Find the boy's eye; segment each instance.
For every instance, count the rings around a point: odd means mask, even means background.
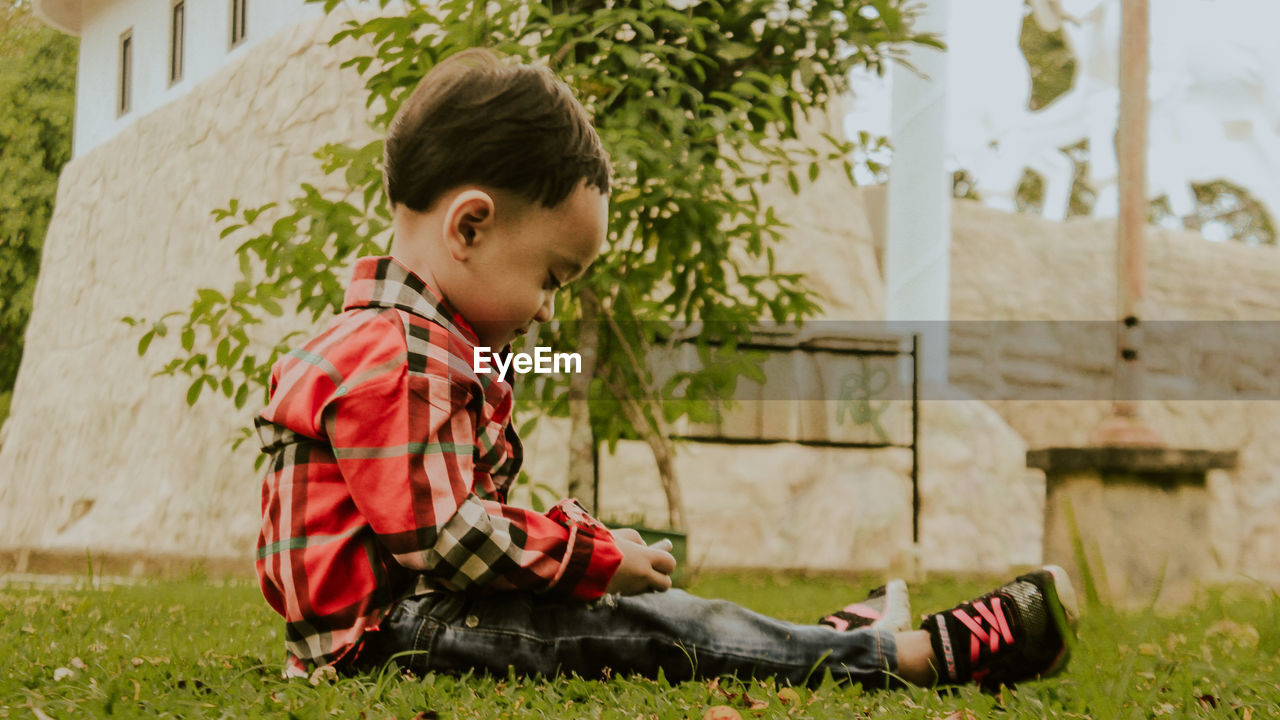
[[[549,273],[548,278],[548,283],[551,289],[556,290],[560,289],[563,286],[553,273]]]

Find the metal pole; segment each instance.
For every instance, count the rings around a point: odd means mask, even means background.
[[[1119,202],[1116,261],[1118,326],[1113,413],[1095,432],[1095,441],[1108,445],[1160,445],[1159,436],[1142,422],[1135,401],[1141,397],[1143,374],[1140,360],[1145,270],[1145,230],[1147,219],[1147,205],[1145,184],[1147,140],[1149,55],[1149,0],[1122,0],[1119,79],[1120,103],[1116,142]]]
[[[913,544],[918,545],[920,539],[919,534],[919,524],[921,499],[919,485],[919,458],[920,454],[919,441],[920,411],[919,392],[921,364],[919,350],[921,333],[913,333],[911,354],[913,367],[912,374],[912,441],[911,445],[912,457],[911,475],[912,489],[912,536]]]

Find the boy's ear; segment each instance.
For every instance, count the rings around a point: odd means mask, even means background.
[[[481,190],[472,188],[460,192],[450,203],[445,212],[444,219],[443,235],[447,247],[455,260],[463,261],[467,258],[477,241],[492,228],[494,220],[494,201],[491,195]]]

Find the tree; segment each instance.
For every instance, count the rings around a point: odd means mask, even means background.
[[[847,90],[847,72],[856,65],[879,70],[906,42],[937,44],[930,36],[911,33],[907,0],[759,0],[662,3],[649,0],[550,0],[539,2],[445,0],[432,8],[410,0],[405,14],[350,22],[332,43],[355,39],[373,45],[374,52],[348,61],[367,79],[368,105],[379,109],[373,123],[384,129],[403,100],[432,64],[466,47],[484,45],[502,54],[549,65],[572,86],[593,117],[615,167],[608,249],[559,306],[557,318],[524,342],[580,352],[586,361],[575,382],[552,377],[520,385],[520,405],[577,420],[571,493],[581,494],[590,475],[594,440],[644,439],[655,452],[674,526],[683,524],[666,425],[679,417],[714,420],[713,398],[728,396],[741,376],[760,378],[758,359],[736,351],[736,344],[761,319],[794,324],[815,313],[817,300],[798,275],[775,272],[774,248],[784,227],[758,193],[760,182],[777,176],[799,194],[802,174],[814,180],[825,167],[836,167],[852,180],[850,143],[829,135],[820,149],[802,143],[798,133],[805,118]],[[319,151],[326,173],[343,173],[352,193],[341,199],[324,198],[310,185],[283,211],[270,205],[245,209],[235,200],[216,214],[225,235],[251,235],[237,247],[243,278],[230,292],[200,289],[179,330],[184,353],[164,369],[193,377],[187,399],[194,403],[205,387],[219,390],[241,407],[254,388],[262,389],[283,342],[267,352],[248,335],[263,313],[280,315],[285,298],[316,319],[340,309],[342,289],[336,270],[356,256],[387,251],[390,221],[379,170],[381,141],[361,147],[329,146]],[[655,347],[672,347],[681,336],[696,344],[703,367],[656,376],[652,363]],[[164,321],[128,320],[143,328],[140,352],[168,329]],[[266,217],[276,217],[270,227],[251,230]],[[339,0],[323,0],[330,11]]]
[[[70,159],[77,49],[77,41],[44,26],[32,16],[28,2],[0,2],[0,422],[7,415],[9,399],[22,355],[24,331],[29,317],[44,237],[52,214],[59,170]]]

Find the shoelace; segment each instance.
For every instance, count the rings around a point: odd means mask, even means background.
[[[952,611],[952,615],[970,631],[971,664],[977,666],[984,646],[992,655],[1000,650],[1002,642],[1008,645],[1014,644],[1015,640],[1005,614],[1000,596],[994,595],[978,599],[956,608]],[[976,618],[965,611],[966,607],[977,614]]]

